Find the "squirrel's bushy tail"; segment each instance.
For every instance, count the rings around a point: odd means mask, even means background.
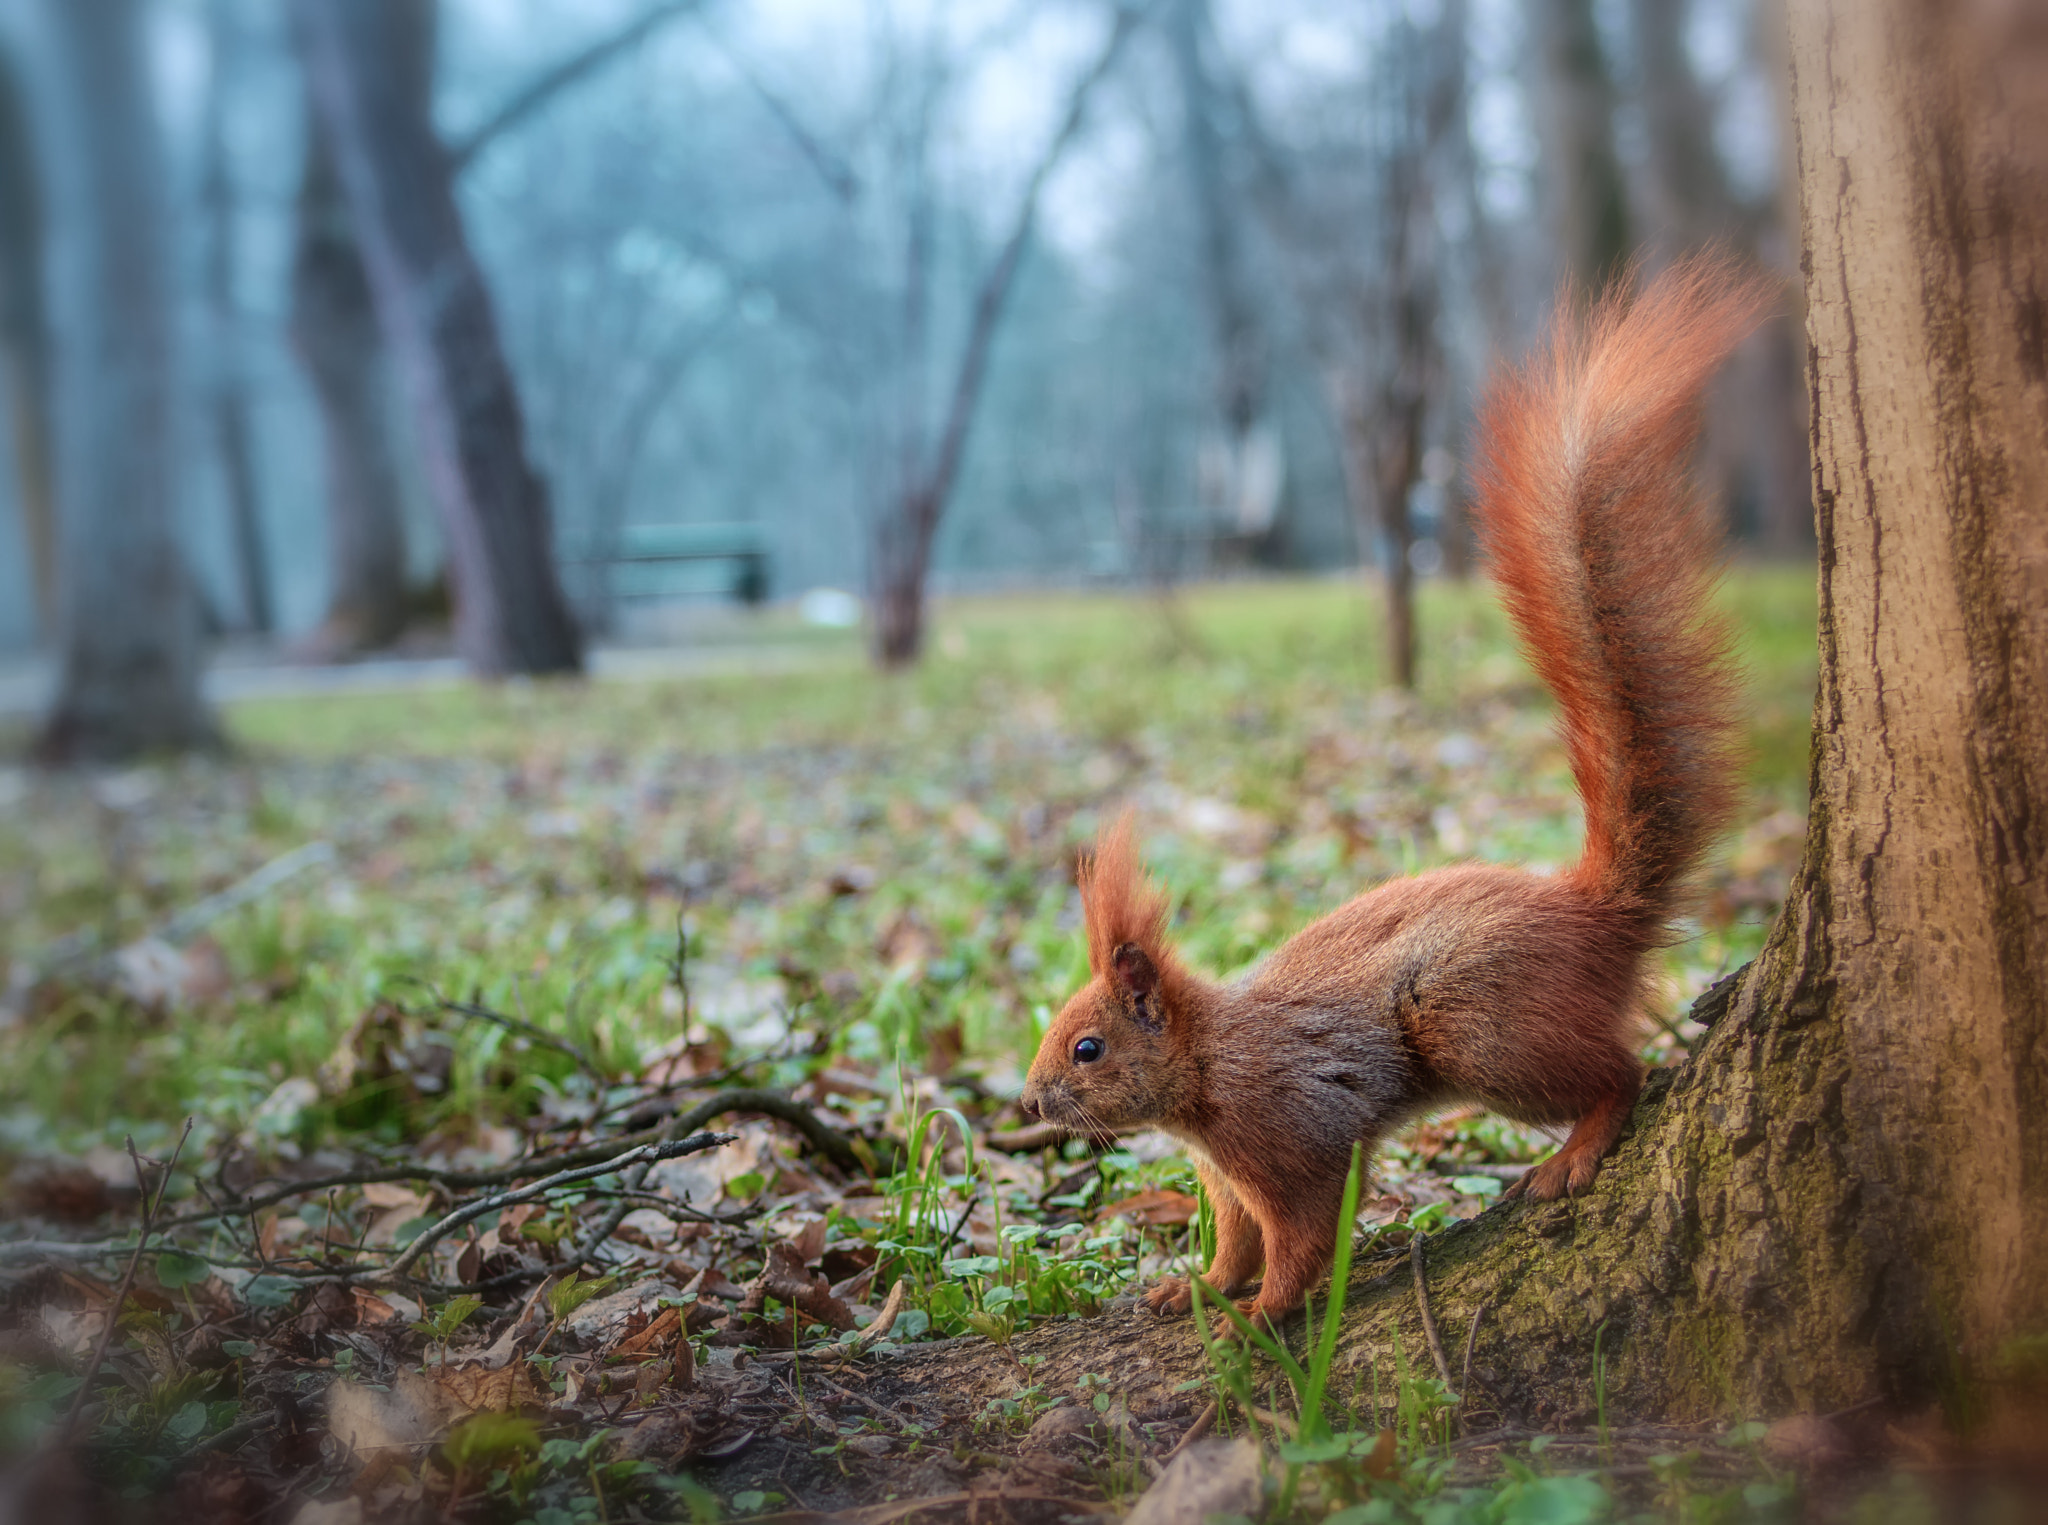
[[[1553,693],[1586,820],[1586,844],[1574,876],[1601,900],[1641,917],[1646,932],[1671,913],[1712,837],[1735,809],[1740,776],[1727,631],[1709,608],[1720,536],[1692,480],[1692,457],[1706,382],[1758,321],[1765,289],[1718,259],[1703,256],[1674,265],[1636,294],[1623,281],[1581,319],[1562,311],[1548,348],[1494,385],[1481,414],[1476,532],[1528,660]]]

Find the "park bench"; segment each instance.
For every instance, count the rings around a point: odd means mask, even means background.
[[[589,557],[585,563],[604,567],[614,596],[628,598],[668,596],[684,592],[716,591],[750,605],[765,601],[769,586],[769,552],[765,534],[755,523],[704,523],[635,524],[622,527],[610,552]],[[652,570],[687,565],[706,565],[715,569],[716,579],[708,587],[700,580],[691,585]]]

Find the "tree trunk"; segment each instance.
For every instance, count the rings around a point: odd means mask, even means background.
[[[575,671],[581,664],[580,642],[555,575],[545,486],[528,461],[522,415],[486,288],[467,241],[445,156],[429,112],[432,8],[428,0],[297,0],[296,30],[313,100],[329,132],[337,168],[364,251],[380,323],[405,378],[425,441],[428,475],[449,546],[458,648],[475,671],[486,675]]]
[[[1360,549],[1379,563],[1380,581],[1386,604],[1382,681],[1388,686],[1412,691],[1417,674],[1412,563],[1413,530],[1408,498],[1420,457],[1423,408],[1420,398],[1395,399],[1392,388],[1372,394],[1355,378],[1335,366],[1325,370],[1325,385],[1340,432],[1340,462],[1357,532],[1368,543]]]
[[[2038,514],[2048,495],[2048,385],[2039,297],[2048,284],[2048,103],[2024,93],[2022,38],[1970,33],[1924,0],[1814,0],[1794,7],[1793,38],[1804,194],[1822,600],[1811,825],[1803,865],[1762,955],[1704,1004],[1721,1016],[1685,1068],[1653,1085],[1589,1199],[1499,1210],[1441,1236],[1428,1259],[1438,1322],[1460,1324],[1484,1306],[1477,1365],[1516,1407],[1538,1417],[1580,1417],[1592,1409],[1592,1340],[1605,1325],[1608,1403],[1629,1412],[1686,1415],[1832,1410],[1874,1398],[1907,1407],[1984,1392],[2002,1343],[2048,1322],[2048,840],[2036,813],[2048,786],[2048,554]],[[1389,1352],[1413,1296],[1396,1270],[1367,1287],[1354,1359]]]
[[[38,136],[48,151],[62,254],[56,309],[61,384],[58,491],[61,505],[62,656],[59,692],[37,746],[50,761],[101,761],[210,743],[216,735],[199,693],[199,611],[177,537],[171,317],[167,273],[159,264],[170,242],[161,198],[164,179],[138,0],[51,0],[42,8],[49,49],[51,128]]]
[[[1412,692],[1416,682],[1416,636],[1414,610],[1413,528],[1409,497],[1420,472],[1425,399],[1420,393],[1393,394],[1392,388],[1384,399],[1374,442],[1374,496],[1385,563],[1388,633],[1387,678],[1390,685]]]
[[[0,49],[0,367],[4,367],[12,447],[40,635],[49,640],[57,635],[56,515],[52,483],[51,374],[43,261],[44,216],[31,118],[13,50]]]
[[[320,113],[308,111],[303,173],[296,209],[291,316],[293,344],[312,384],[322,430],[330,588],[325,616],[308,643],[311,655],[330,660],[386,647],[400,636],[407,622],[406,557],[399,453],[387,391],[389,377],[368,279]]]
[[[1644,125],[1648,160],[1649,222],[1674,245],[1667,253],[1683,254],[1714,238],[1725,237],[1736,220],[1735,203],[1714,144],[1712,106],[1687,57],[1684,35],[1692,7],[1683,0],[1633,0],[1630,11],[1636,69],[1636,98]]]
[[[1567,277],[1583,295],[1598,291],[1629,255],[1631,242],[1626,190],[1613,138],[1613,90],[1590,0],[1540,0],[1529,12],[1536,31],[1537,117],[1544,161],[1542,175],[1555,244]]]
[[[1200,479],[1213,528],[1252,560],[1271,560],[1285,537],[1275,524],[1283,496],[1284,462],[1280,432],[1268,422],[1268,367],[1265,338],[1247,278],[1242,206],[1233,192],[1225,161],[1221,92],[1203,56],[1204,39],[1211,29],[1207,0],[1177,0],[1168,13],[1168,33],[1182,113],[1181,140],[1198,235],[1202,279],[1215,355],[1214,410],[1221,436],[1205,443]]]
[[[204,168],[199,197],[206,222],[205,290],[210,313],[213,356],[207,399],[228,508],[243,618],[249,630],[267,634],[274,628],[269,566],[252,444],[236,282],[236,207],[226,139],[225,115],[230,84],[227,71],[231,23],[218,0],[208,10],[211,56],[204,129]]]
[[[925,620],[925,587],[931,547],[939,516],[931,496],[913,491],[877,528],[873,549],[874,560],[871,640],[878,665],[890,671],[913,665],[921,654]]]
[[[1031,236],[1044,187],[1082,126],[1093,91],[1111,69],[1136,20],[1135,12],[1118,10],[1102,52],[1074,86],[1064,115],[1027,181],[1003,247],[980,282],[935,448],[926,462],[914,429],[905,444],[901,490],[873,527],[870,565],[872,649],[877,665],[892,670],[913,664],[921,653],[924,628],[925,588],[936,532],[959,475],[998,328]],[[905,328],[917,351],[912,362],[922,363],[921,275],[913,266]],[[920,242],[913,227],[912,252]]]

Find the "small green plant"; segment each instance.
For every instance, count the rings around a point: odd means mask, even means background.
[[[412,1328],[441,1348],[441,1358],[445,1363],[448,1342],[459,1328],[482,1307],[482,1299],[476,1295],[462,1294],[451,1298],[413,1324]]]

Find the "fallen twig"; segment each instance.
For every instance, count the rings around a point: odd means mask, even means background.
[[[702,1133],[686,1138],[642,1145],[600,1162],[555,1172],[527,1185],[487,1196],[455,1209],[420,1234],[391,1266],[382,1270],[353,1273],[352,1280],[375,1276],[396,1278],[404,1276],[442,1238],[467,1223],[504,1208],[531,1200],[563,1185],[607,1175],[644,1163],[649,1164],[698,1152],[734,1141],[736,1135]]]
[[[1451,1443],[1450,1452],[1459,1453],[1473,1449],[1514,1443],[1518,1441],[1545,1438],[1554,1446],[1596,1447],[1604,1443],[1599,1432],[1576,1432],[1550,1433],[1512,1425],[1464,1437]],[[1718,1438],[1715,1431],[1679,1426],[1646,1425],[1609,1428],[1606,1439],[1666,1442],[1680,1440],[1706,1441]]]
[[[818,1121],[809,1108],[775,1091],[736,1089],[721,1092],[672,1118],[660,1131],[666,1141],[702,1126],[711,1119],[735,1112],[760,1112],[790,1123],[818,1149],[851,1175],[861,1174],[860,1160],[842,1135]],[[590,1264],[599,1248],[614,1234],[631,1208],[627,1201],[616,1202],[573,1252],[566,1263],[573,1266]],[[628,1191],[640,1191],[656,1159],[649,1158],[628,1176]]]
[[[141,1197],[141,1221],[137,1243],[108,1310],[107,1320],[56,1441],[58,1450],[70,1445],[89,1399],[95,1378],[103,1364],[152,1233],[155,1217],[168,1190],[173,1171],[195,1123],[189,1116],[152,1198],[148,1179],[131,1135],[125,1141]]]
[[[675,1117],[664,1129],[672,1136],[699,1128],[714,1118],[737,1112],[753,1112],[777,1118],[795,1128],[817,1151],[850,1176],[862,1176],[866,1172],[858,1154],[843,1134],[819,1121],[810,1107],[776,1091],[757,1089],[733,1089],[720,1092]]]
[[[174,1469],[182,1468],[212,1451],[231,1449],[277,1424],[277,1414],[272,1411],[239,1421],[195,1443],[176,1458],[173,1464]]]
[[[230,886],[179,911],[160,924],[149,936],[174,945],[188,940],[219,918],[258,898],[308,868],[334,863],[336,850],[326,841],[313,841],[274,858]]]
[[[1220,1414],[1220,1405],[1213,1399],[1180,1439],[1159,1459],[1164,1463],[1172,1461],[1185,1447],[1209,1433]]]
[[[810,1370],[810,1377],[834,1392],[859,1404],[878,1416],[891,1421],[903,1429],[921,1434],[931,1428],[891,1407],[834,1382],[814,1366]]]
[[[1418,1233],[1411,1236],[1410,1255],[1422,1326],[1429,1349],[1446,1390],[1453,1390],[1451,1374],[1429,1302],[1423,1255],[1424,1235]]]
[[[983,1147],[1006,1153],[1031,1153],[1049,1147],[1055,1147],[1074,1135],[1072,1130],[1060,1124],[1041,1122],[1004,1133],[986,1132],[981,1137]]]
[[[467,1002],[450,1000],[428,986],[440,1011],[488,1022],[567,1056],[598,1085],[600,1092],[609,1081],[595,1059],[579,1047],[526,1019],[497,1011],[474,1001]]]
[[[337,857],[331,843],[315,840],[268,861],[237,882],[178,911],[121,947],[130,948],[153,941],[176,945],[187,942],[217,919],[261,896],[309,867],[331,864]],[[3,993],[8,1005],[43,981],[83,965],[89,969],[88,978],[105,979],[112,975],[121,950],[99,953],[108,940],[98,929],[83,929],[56,941],[38,961],[19,961]]]
[[[1478,1330],[1483,1316],[1487,1309],[1487,1304],[1483,1303],[1474,1310],[1468,1330],[1468,1334],[1463,1351],[1461,1392],[1470,1392],[1472,1380],[1472,1363]]]
[[[928,1510],[943,1509],[958,1511],[959,1505],[996,1499],[1047,1501],[1073,1514],[1096,1514],[1112,1512],[1113,1506],[1044,1491],[1005,1485],[999,1495],[972,1491],[962,1491],[912,1500],[895,1500],[865,1507],[826,1513],[808,1510],[797,1510],[753,1517],[754,1525],[845,1525],[887,1525]],[[993,1460],[1006,1465],[1010,1459],[998,1457]]]
[[[790,1122],[834,1161],[846,1160],[859,1169],[858,1158],[844,1138],[812,1117],[807,1108],[775,1092],[751,1090],[724,1091],[675,1116],[668,1123],[552,1154],[529,1156],[486,1170],[459,1170],[414,1163],[372,1166],[291,1182],[202,1211],[183,1214],[160,1225],[165,1230],[200,1225],[223,1217],[248,1215],[329,1188],[423,1180],[456,1192],[510,1184],[543,1172],[609,1160],[638,1145],[664,1142],[692,1132],[714,1117],[733,1111],[758,1111]]]

